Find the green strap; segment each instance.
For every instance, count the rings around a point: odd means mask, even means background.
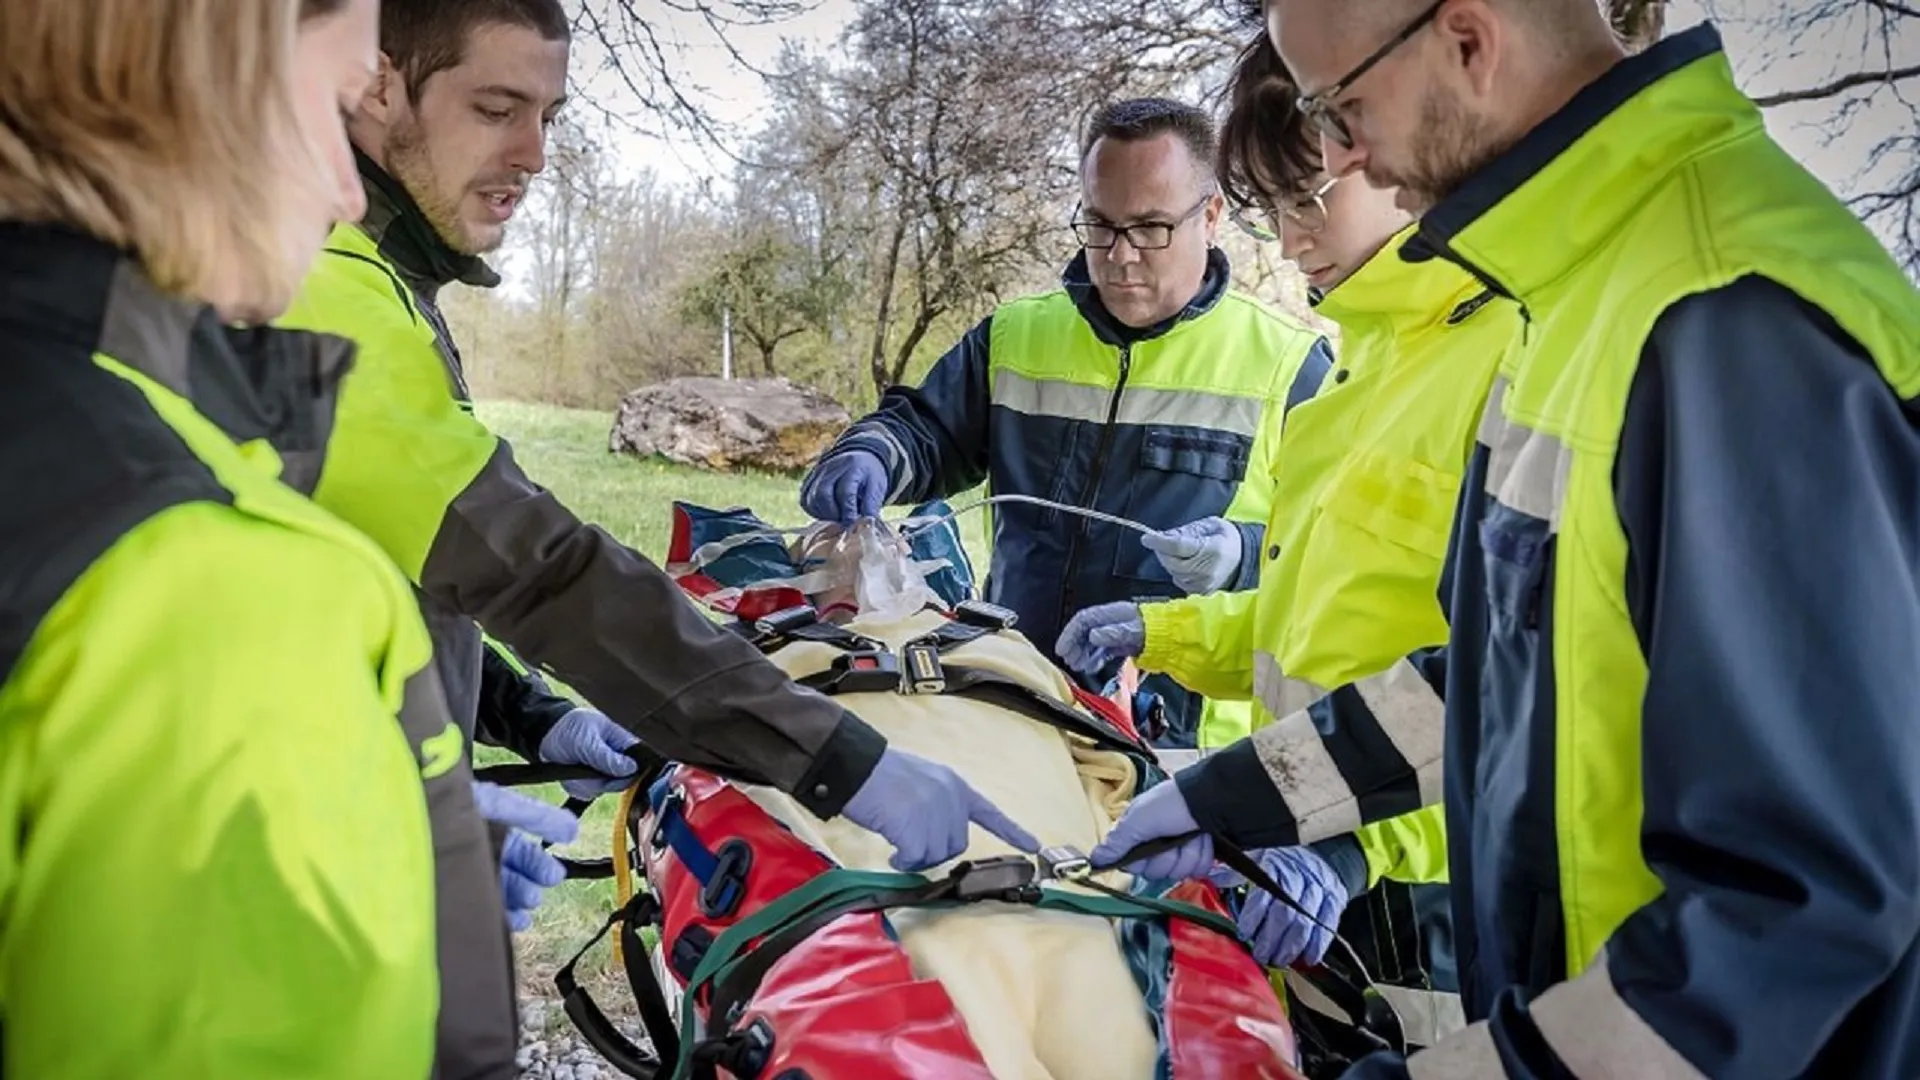
[[[681,1007],[681,1046],[674,1077],[686,1076],[694,1043],[692,1029],[698,991],[725,974],[744,954],[749,943],[802,919],[827,906],[848,903],[885,892],[926,887],[933,882],[924,875],[830,869],[731,926],[714,940],[688,980]]]
[[[851,907],[889,893],[929,888],[938,882],[923,875],[830,869],[725,930],[714,940],[688,980],[681,1007],[680,1051],[673,1075],[676,1079],[687,1075],[695,1042],[692,1027],[699,990],[725,978],[747,956],[749,944],[833,907]],[[1183,918],[1238,940],[1235,923],[1213,912],[1183,902],[1113,893],[1088,893],[1043,883],[1035,908],[1106,918]],[[911,902],[894,906],[930,908],[958,906],[958,901],[942,900],[916,904]]]

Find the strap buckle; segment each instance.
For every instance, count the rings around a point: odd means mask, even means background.
[[[902,685],[902,677],[897,657],[883,649],[875,648],[846,653],[836,658],[832,666],[834,687],[840,693],[877,693],[898,691]]]
[[[944,692],[947,684],[937,642],[921,640],[910,643],[904,647],[903,654],[906,664],[898,687],[906,692],[916,694],[939,694]]]
[[[765,638],[773,638],[783,636],[799,628],[818,622],[818,611],[810,605],[803,604],[779,610],[754,621],[753,628],[757,634]]]
[[[1017,613],[1007,607],[972,598],[961,601],[953,610],[954,618],[961,623],[998,631],[1012,628],[1018,621]]]
[[[1092,868],[1087,856],[1072,846],[1043,847],[1038,856],[1039,862],[1047,877],[1057,880],[1071,882],[1079,881],[1091,876]]]
[[[1035,883],[1036,867],[1030,858],[1018,855],[1005,855],[961,862],[954,866],[948,877],[954,899],[964,902],[999,900],[1015,903],[1029,903],[1038,898],[1039,890]]]

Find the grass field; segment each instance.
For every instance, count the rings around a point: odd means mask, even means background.
[[[606,413],[509,402],[482,402],[477,415],[514,445],[519,462],[531,477],[554,492],[573,512],[657,561],[664,559],[670,534],[672,504],[678,500],[715,508],[746,506],[774,525],[797,525],[806,520],[797,507],[798,479],[766,474],[724,474],[608,453],[611,416]],[[611,882],[570,882],[549,893],[530,931],[518,936],[522,972],[530,991],[552,996],[551,974],[597,929],[614,905]],[[587,814],[572,854],[604,858],[610,849],[615,798],[601,799]],[[627,1005],[625,989],[614,989],[608,948],[602,943],[582,966],[610,993],[595,992],[604,1004]],[[961,517],[963,538],[977,571],[985,572],[984,514],[974,513]],[[510,754],[483,747],[477,755],[482,764],[512,759]],[[530,792],[557,802],[563,794],[554,786]]]

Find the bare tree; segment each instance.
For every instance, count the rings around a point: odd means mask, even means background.
[[[1881,234],[1910,274],[1920,275],[1920,2],[1892,0],[1703,0],[1708,11],[1729,24],[1742,24],[1757,34],[1763,44],[1757,55],[1745,58],[1756,100],[1763,108],[1810,119],[1820,130],[1822,144],[1842,153],[1859,153],[1858,164],[1841,186],[1850,207]]]

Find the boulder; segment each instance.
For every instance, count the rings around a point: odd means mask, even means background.
[[[630,392],[621,401],[610,436],[610,451],[645,456],[661,456],[676,462],[720,470],[747,468],[787,473],[803,472],[850,422],[849,413],[834,399],[784,378],[723,380],[711,377],[676,378]]]

